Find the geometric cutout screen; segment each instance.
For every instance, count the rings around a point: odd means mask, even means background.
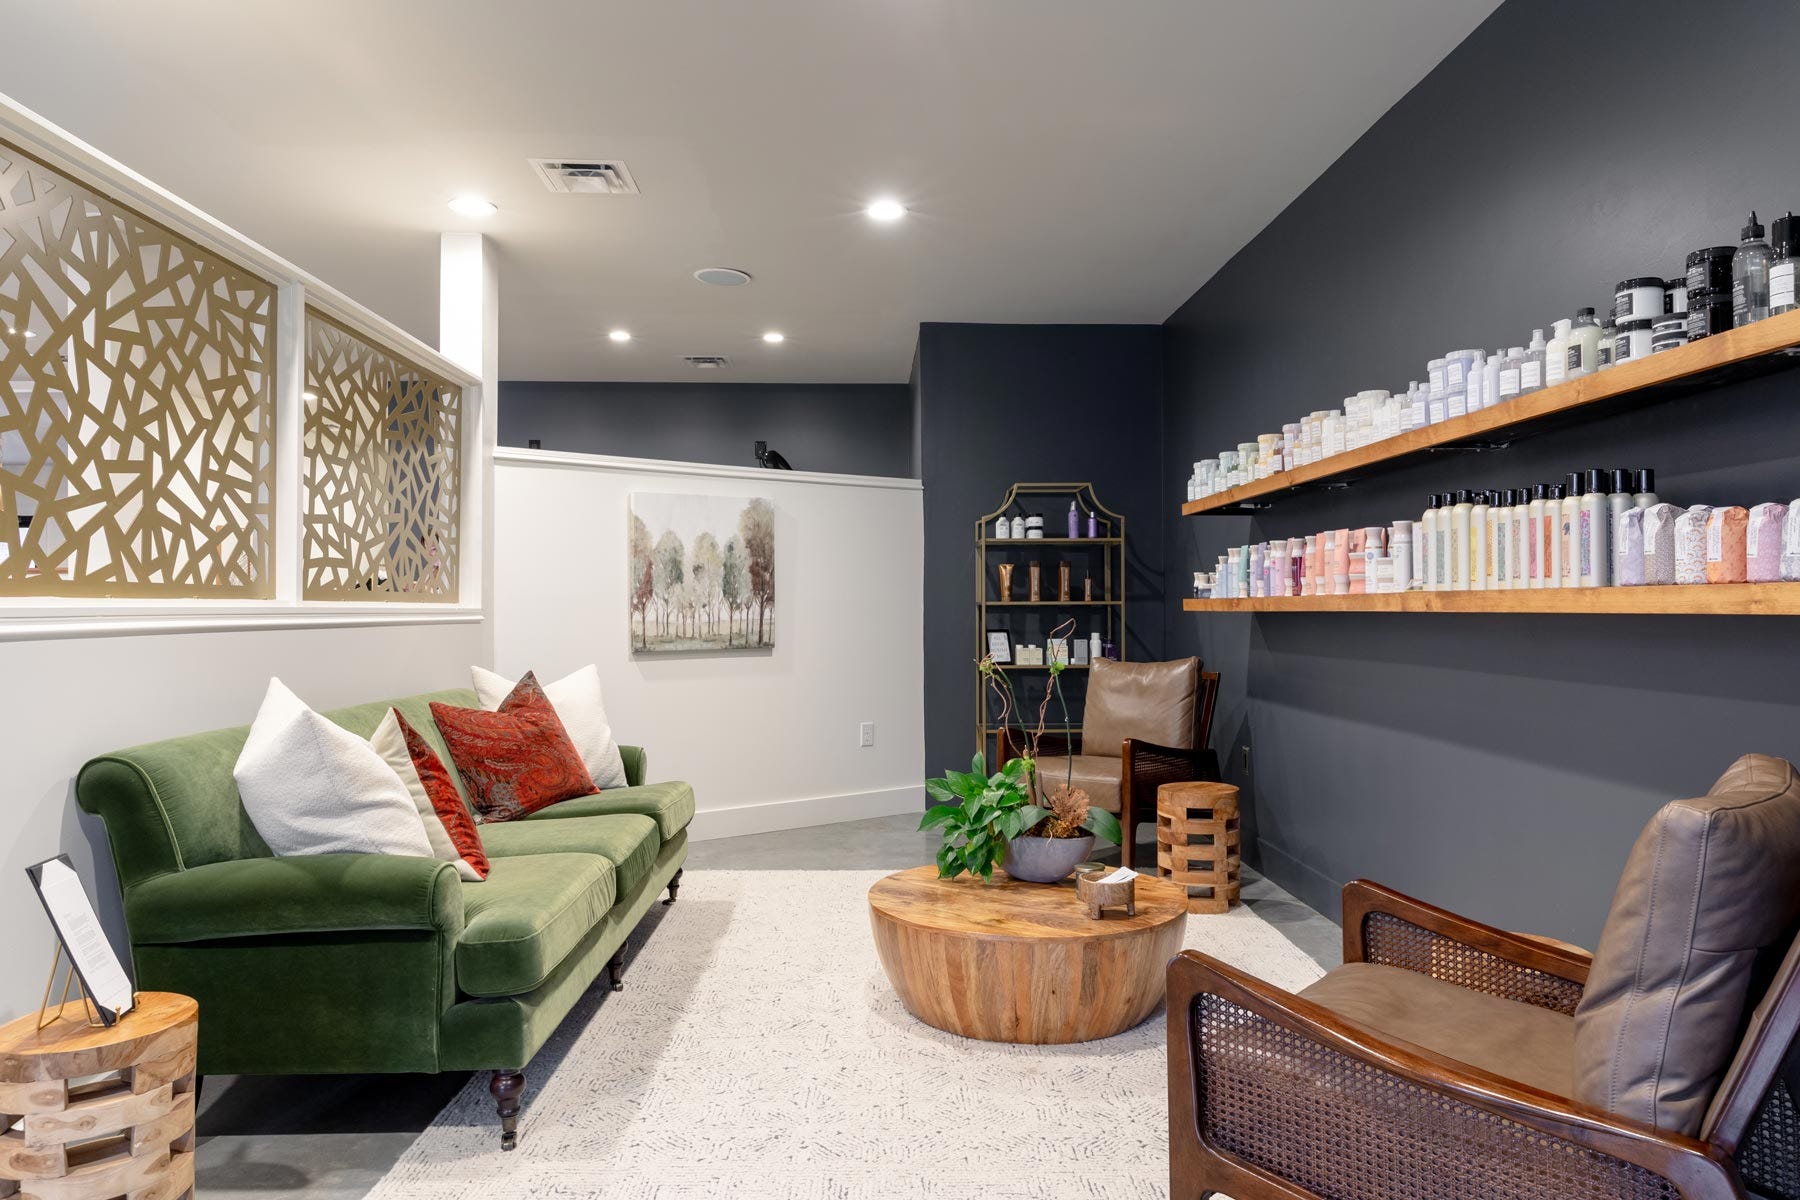
[[[0,141],[0,596],[261,598],[272,595],[271,542],[274,459],[273,335],[275,286]]]
[[[307,311],[303,449],[304,467],[303,595],[306,599],[455,602],[458,592],[462,387],[370,342],[311,308]]]

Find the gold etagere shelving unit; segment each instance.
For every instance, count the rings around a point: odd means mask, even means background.
[[[1034,617],[1047,648],[1049,631],[1065,617],[1077,618],[1076,636],[1084,638],[1097,629],[1123,659],[1125,652],[1125,520],[1100,502],[1090,482],[1018,482],[1009,487],[1000,506],[979,519],[975,531],[977,558],[975,597],[977,608],[976,661],[986,656],[989,629],[1006,629],[1011,638]],[[983,680],[976,674],[977,743],[991,756],[996,753],[994,716]],[[1045,536],[1038,538],[995,538],[995,521],[1015,515],[1042,515]],[[1077,506],[1080,532],[1086,534],[1089,513],[1096,518],[1096,536],[1067,537],[1066,515],[1071,501]],[[1009,562],[1017,567],[1010,598],[1001,596],[999,564]],[[1024,677],[1049,676],[1048,660],[1044,665],[1006,665],[1003,669]],[[1058,595],[1060,578],[1056,569],[1064,560],[1071,563],[1071,588],[1067,599]],[[1039,599],[1029,599],[1028,569],[1032,561],[1041,563]],[[1045,729],[1055,732],[1073,732],[1080,727],[1073,700],[1069,724],[1052,721]],[[1066,670],[1085,672],[1090,664],[1070,662]],[[1092,599],[1082,584],[1092,579]],[[1078,579],[1073,576],[1076,566],[1086,572]]]

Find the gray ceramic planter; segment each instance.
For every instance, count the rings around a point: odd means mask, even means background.
[[[1012,839],[1008,844],[1003,870],[1012,878],[1037,883],[1055,883],[1067,878],[1078,864],[1088,859],[1095,843],[1095,837],[1090,834],[1075,838],[1054,838],[1023,836]]]

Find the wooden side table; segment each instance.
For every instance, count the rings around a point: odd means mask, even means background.
[[[125,1195],[131,1200],[173,1200],[193,1194],[197,1003],[185,995],[140,991],[136,1006],[112,1027],[90,1027],[82,1002],[63,1004],[57,1019],[39,1031],[35,1012],[0,1028],[0,1198],[23,1193],[23,1200],[97,1200]]]
[[[1240,896],[1241,852],[1239,821],[1239,793],[1236,787],[1218,782],[1182,782],[1162,784],[1157,791],[1158,873],[1185,887],[1190,913],[1223,913],[1238,902]]]

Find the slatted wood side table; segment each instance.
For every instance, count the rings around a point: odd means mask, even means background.
[[[0,1198],[22,1194],[23,1200],[95,1200],[123,1196],[131,1200],[171,1200],[192,1195],[198,1004],[187,996],[140,991],[136,1007],[111,1028],[90,1027],[80,1001],[63,1005],[57,1020],[38,1031],[36,1013],[0,1027]]]
[[[1159,874],[1185,887],[1190,913],[1224,913],[1239,901],[1241,868],[1238,788],[1218,782],[1180,782],[1160,785],[1157,794],[1157,857]]]

